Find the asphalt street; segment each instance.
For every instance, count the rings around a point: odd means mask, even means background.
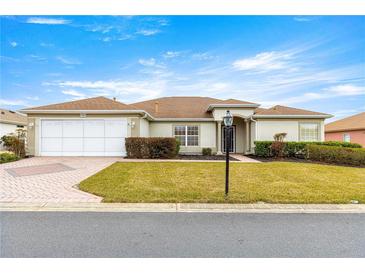
[[[284,214],[212,213],[133,213],[67,212],[0,212],[0,228],[1,238],[0,247],[1,257],[365,257],[365,214]]]

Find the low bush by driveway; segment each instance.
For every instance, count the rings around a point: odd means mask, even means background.
[[[365,203],[365,174],[364,169],[358,168],[320,165],[316,164],[279,162],[263,163],[231,163],[230,193],[228,199],[224,198],[224,189],[225,167],[224,163],[150,162],[130,163],[126,162],[114,163],[114,164],[80,183],[80,189],[103,197],[103,202],[188,202],[221,203],[250,203],[262,201],[273,203],[348,203],[352,200],[356,200],[361,203]]]

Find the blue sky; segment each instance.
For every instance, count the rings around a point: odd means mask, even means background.
[[[278,104],[321,111],[341,117],[365,110],[365,17],[345,16],[155,16],[2,16],[1,21],[1,107],[14,109],[103,95],[127,103],[165,96],[209,96],[223,99],[233,98],[256,102],[266,107]]]

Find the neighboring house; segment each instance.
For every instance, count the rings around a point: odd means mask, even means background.
[[[365,147],[365,111],[356,115],[351,116],[325,125],[325,137],[326,141],[341,141],[354,143],[358,143]]]
[[[28,147],[29,153],[38,156],[78,155],[87,156],[126,156],[124,141],[126,137],[177,137],[181,143],[181,153],[201,153],[202,148],[209,147],[216,153],[221,154],[223,150],[224,133],[222,119],[228,109],[234,117],[232,143],[231,151],[237,153],[252,154],[255,140],[272,140],[275,133],[287,132],[286,141],[324,141],[324,120],[332,116],[327,114],[282,106],[277,106],[267,109],[259,108],[258,104],[233,99],[223,100],[206,97],[167,97],[130,104],[126,104],[103,97],[98,97],[81,100],[26,109],[21,112],[28,114]]]
[[[26,115],[13,111],[4,109],[0,109],[0,137],[4,136],[9,134],[16,133],[16,130],[20,128],[26,128],[27,123],[27,119]],[[2,145],[0,143],[0,149],[3,149]]]

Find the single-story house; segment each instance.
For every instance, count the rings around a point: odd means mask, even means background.
[[[86,99],[25,109],[21,112],[28,114],[28,150],[30,154],[37,156],[126,156],[124,141],[126,137],[177,137],[181,143],[181,153],[199,154],[203,148],[211,148],[214,153],[220,154],[224,152],[224,135],[222,119],[229,109],[233,116],[233,128],[231,152],[247,154],[252,153],[254,148],[254,140],[273,140],[274,134],[285,132],[287,141],[324,141],[324,120],[332,116],[328,114],[277,105],[269,109],[259,108],[259,104],[233,99],[223,100],[206,97],[166,97],[130,104],[126,104],[103,97]]]
[[[361,144],[365,148],[365,112],[363,112],[340,120],[338,120],[333,122],[325,125],[325,141],[341,141]]]

